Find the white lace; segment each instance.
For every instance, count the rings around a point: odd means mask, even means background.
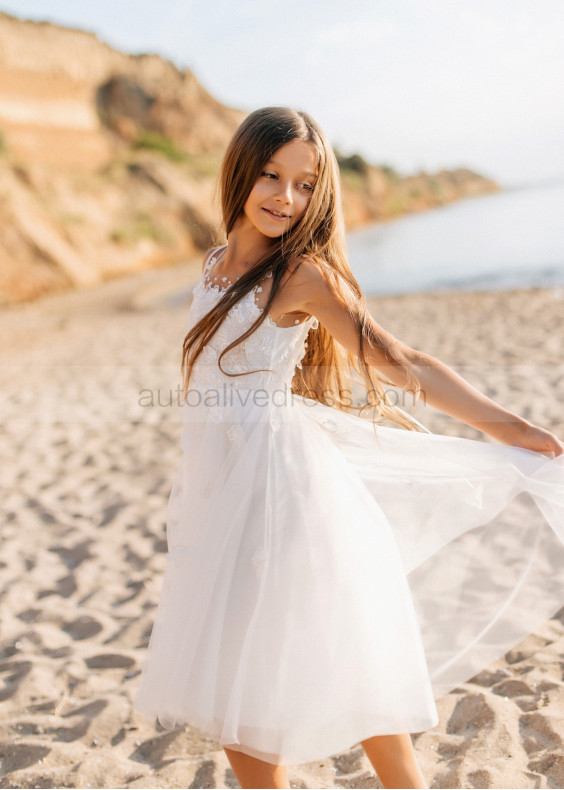
[[[223,250],[217,251],[209,257],[204,266],[203,274],[201,280],[205,289],[214,290],[219,296],[226,291],[234,282],[225,276],[221,277],[221,281],[228,284],[223,286],[217,285],[218,276],[211,277],[211,269],[213,265],[223,259],[226,249],[226,246]],[[312,328],[317,328],[319,322],[312,316],[302,323],[297,318],[294,325],[304,324],[308,321],[312,322]],[[270,315],[266,315],[265,321],[280,329],[294,328],[292,326],[284,327],[280,326],[274,322]],[[253,287],[250,292],[254,296],[263,290],[262,286],[258,285]],[[255,298],[255,305],[259,313],[264,309],[258,306]],[[271,277],[273,273],[269,272],[264,278]],[[236,277],[236,281],[240,279],[240,277]]]
[[[289,389],[296,369],[301,367],[301,361],[306,351],[307,336],[310,330],[318,327],[318,320],[313,316],[300,323],[286,327],[278,326],[268,315],[263,323],[247,338],[224,355],[221,361],[223,369],[229,373],[244,373],[248,371],[259,371],[236,377],[227,376],[220,369],[217,363],[220,352],[245,332],[263,310],[255,302],[255,293],[262,291],[262,286],[256,285],[232,307],[196,361],[190,381],[190,388],[223,389],[260,389],[269,392],[283,388]],[[210,269],[218,258],[216,253],[209,258],[204,267],[202,277],[193,290],[193,297],[188,316],[188,330],[211,310],[228,287],[213,284],[210,277]],[[230,409],[214,406],[208,414],[212,420],[224,420]]]

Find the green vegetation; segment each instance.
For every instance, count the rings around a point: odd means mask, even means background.
[[[336,149],[334,149],[338,164],[342,174],[347,171],[357,173],[364,176],[368,171],[370,166],[362,156],[356,153],[349,156],[346,156]]]
[[[335,153],[343,182],[352,188],[357,189],[362,189],[366,183],[366,177],[371,169],[380,170],[389,181],[396,181],[400,180],[400,175],[392,166],[383,164],[381,165],[370,165],[360,154],[356,153],[346,156],[335,147]]]
[[[176,162],[185,162],[188,156],[176,146],[174,142],[167,137],[157,132],[146,130],[142,130],[133,144],[135,150],[143,149],[155,151]]]
[[[399,174],[392,166],[386,165],[380,165],[379,167],[386,177],[391,180],[396,180],[400,178]]]
[[[343,185],[357,191],[362,191],[366,186],[366,179],[364,175],[358,172],[353,170],[341,169],[341,178]]]
[[[219,172],[221,161],[221,154],[215,153],[205,153],[201,154],[187,154],[184,160],[188,170],[193,177],[206,179],[209,178],[215,178]]]
[[[394,192],[386,202],[384,215],[391,217],[401,216],[409,211],[408,201],[398,192]]]
[[[110,238],[114,243],[126,245],[130,245],[135,243],[141,238],[148,238],[156,243],[165,245],[170,244],[173,240],[169,231],[160,225],[149,215],[145,213],[139,212],[131,220],[120,227],[114,229],[110,234]]]
[[[173,140],[157,132],[142,130],[132,146],[133,151],[146,150],[153,151],[167,158],[174,163],[183,165],[191,176],[200,179],[208,179],[216,176],[219,170],[221,159],[221,155],[217,153],[208,153],[194,154],[181,150]]]

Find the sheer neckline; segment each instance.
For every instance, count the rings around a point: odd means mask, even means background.
[[[226,253],[227,245],[214,252],[206,261],[200,281],[202,288],[209,293],[214,293],[219,296],[223,295],[234,282],[223,276],[221,281],[229,283],[223,287],[217,284],[212,284],[210,276],[209,278],[211,266],[219,260],[222,253]],[[277,329],[295,329],[310,323],[313,328],[317,328],[318,324],[316,317],[312,315],[303,321],[296,320],[296,322],[287,326],[280,326],[267,313],[264,323],[276,328]],[[258,290],[262,290],[262,286],[258,282],[243,298],[249,297],[252,305],[261,314],[265,309],[260,307],[256,304],[255,295]],[[273,273],[269,272],[265,277],[271,277]],[[237,276],[236,281],[241,278]]]
[[[281,326],[276,323],[269,314],[267,314],[264,323],[281,330],[295,329],[310,323],[316,328],[318,324],[316,317],[312,315],[305,320],[288,326]],[[219,285],[212,285],[202,277],[200,284],[204,291],[218,295],[221,295],[227,291],[229,286],[221,288]],[[255,299],[255,292],[259,286],[257,283],[242,299],[249,299],[251,303],[257,312],[261,313],[265,310],[257,305]]]
[[[227,245],[225,245],[221,248],[218,248],[207,260],[204,266],[203,275],[203,279],[208,283],[210,288],[217,288],[219,293],[223,293],[231,285],[233,285],[234,281],[225,276],[221,276],[221,281],[229,284],[223,287],[212,283],[211,272],[211,267],[218,262],[223,259],[227,250]],[[217,281],[219,276],[212,278]],[[240,276],[235,279],[235,283],[240,277]]]

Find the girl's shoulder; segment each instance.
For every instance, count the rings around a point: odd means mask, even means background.
[[[304,255],[291,259],[288,264],[289,277],[295,280],[296,284],[303,286],[308,285],[321,287],[330,280],[330,276],[331,268],[328,263],[318,256],[307,255]]]
[[[364,297],[359,287],[352,287],[345,277],[320,256],[304,256],[295,261],[292,279],[294,286],[294,293],[301,305],[307,305],[312,311],[316,306],[331,309],[343,306],[349,310],[355,310],[359,303],[363,301]]]
[[[295,286],[308,291],[312,294],[325,295],[334,294],[335,290],[339,291],[346,283],[336,270],[320,256],[314,256],[308,255],[293,259],[289,262],[290,277],[294,282]]]
[[[316,315],[316,310],[332,310],[342,305],[349,307],[353,305],[355,300],[351,298],[352,294],[346,283],[328,263],[318,256],[304,256],[300,258],[291,260],[288,265],[290,272],[284,284],[291,302],[297,308]]]

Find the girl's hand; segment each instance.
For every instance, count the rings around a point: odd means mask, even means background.
[[[528,423],[523,426],[520,431],[518,436],[514,438],[511,444],[549,456],[557,456],[564,455],[564,443],[559,440],[557,436],[549,431],[535,425]]]

